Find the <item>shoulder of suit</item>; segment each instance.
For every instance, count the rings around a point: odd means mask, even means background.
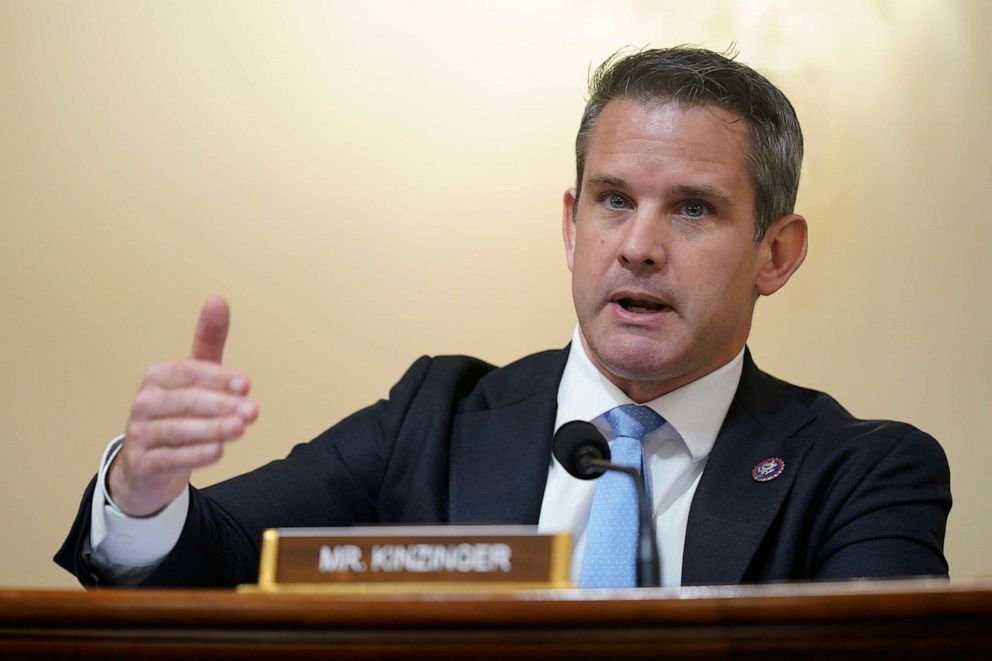
[[[908,423],[884,419],[858,418],[833,397],[825,392],[792,384],[754,368],[749,375],[747,369],[742,377],[742,388],[746,382],[746,398],[750,409],[763,409],[767,412],[780,406],[799,406],[809,412],[810,416],[803,431],[823,439],[829,437],[836,441],[870,437],[883,437],[891,439],[917,434],[927,435]]]
[[[567,356],[567,350],[549,350],[527,356],[502,367],[497,367],[478,358],[460,355],[422,356],[410,367],[400,383],[414,384],[423,393],[434,393],[465,402],[463,408],[485,408],[525,398],[538,391],[545,391],[550,388],[557,389]]]

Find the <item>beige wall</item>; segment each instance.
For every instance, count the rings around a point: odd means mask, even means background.
[[[639,2],[44,2],[0,0],[0,415],[4,468],[0,491],[0,585],[69,586],[74,580],[50,563],[106,440],[120,431],[145,363],[185,354],[197,308],[208,293],[223,292],[234,306],[228,359],[253,375],[262,419],[219,466],[196,476],[201,485],[265,462],[382,394],[418,354],[464,352],[499,362],[567,342],[573,320],[559,234],[560,194],[573,178],[571,151],[588,67],[623,45],[698,43],[720,50],[736,42],[743,60],[761,69],[792,97],[805,127],[808,149],[799,204],[812,226],[810,258],[792,284],[760,306],[751,345],[759,365],[785,378],[830,391],[858,415],[906,419],[941,438],[951,460],[956,501],[946,544],[955,577],[992,573],[988,519],[990,448],[990,223],[988,219],[992,102],[988,61],[992,3],[959,1]]]

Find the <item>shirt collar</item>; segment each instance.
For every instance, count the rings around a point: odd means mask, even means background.
[[[707,457],[713,446],[738,386],[743,368],[744,347],[739,353],[729,362],[695,381],[644,404],[662,416],[680,436],[689,450],[694,462]],[[555,429],[572,420],[592,421],[616,406],[633,403],[631,399],[601,373],[592,363],[585,351],[577,325],[573,335],[568,358],[558,390]]]

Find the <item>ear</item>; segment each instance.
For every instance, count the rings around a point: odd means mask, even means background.
[[[807,223],[801,215],[790,214],[779,219],[768,228],[760,248],[763,260],[757,276],[756,287],[758,294],[768,296],[784,286],[803,262],[807,253]]]
[[[563,202],[562,230],[565,248],[567,265],[571,272],[573,269],[576,232],[574,214],[576,212],[577,194],[575,188],[569,188],[564,192]]]

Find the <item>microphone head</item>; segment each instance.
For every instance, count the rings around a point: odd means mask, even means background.
[[[610,461],[610,451],[607,441],[595,426],[589,422],[576,420],[568,422],[561,426],[555,434],[553,441],[553,454],[560,464],[573,476],[582,479],[596,479],[605,472],[604,468],[589,466],[589,460],[596,459],[606,461]]]

